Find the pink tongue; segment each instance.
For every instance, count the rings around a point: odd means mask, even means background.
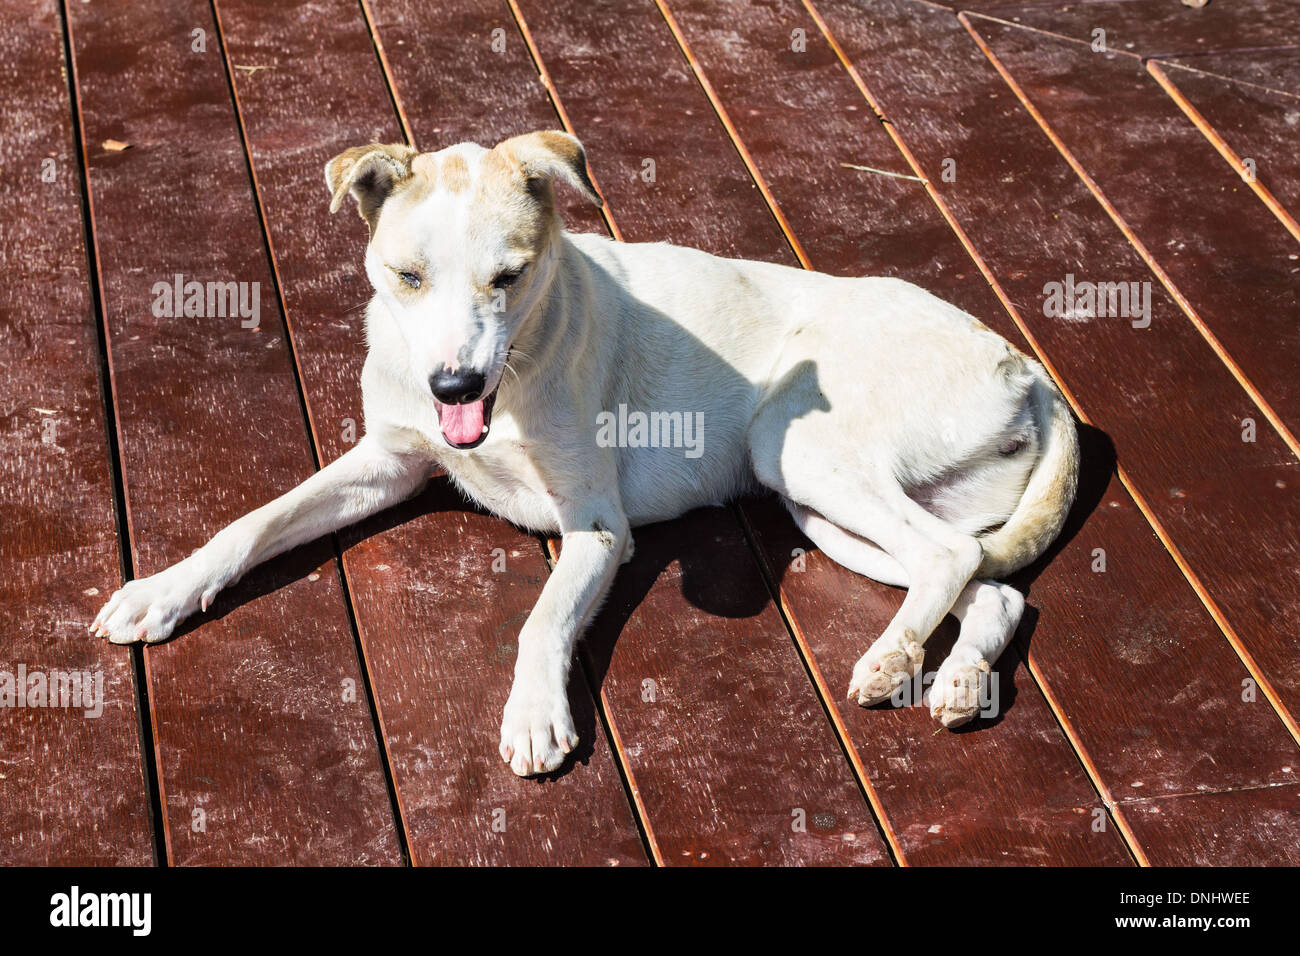
[[[440,423],[444,437],[453,444],[468,444],[477,440],[482,435],[484,420],[484,402],[480,400],[471,403],[456,405],[443,405]]]

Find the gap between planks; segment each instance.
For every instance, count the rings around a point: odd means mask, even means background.
[[[71,25],[67,10],[67,0],[59,0],[58,11],[61,29],[63,66],[68,89],[71,129],[79,180],[83,243],[88,266],[87,276],[98,350],[96,371],[100,384],[100,400],[103,408],[116,533],[123,585],[136,577],[130,541],[129,508],[126,497],[111,369],[112,356],[102,298],[102,277],[100,272],[97,235],[93,223],[93,197],[90,189],[75,59],[72,54]],[[152,717],[147,660],[142,646],[137,643],[131,647],[132,673],[137,710],[138,734],[144,781],[149,797],[149,820],[151,832],[151,846],[155,867],[170,866],[171,847],[157,757],[158,738]]]
[[[566,131],[573,135],[574,127],[560,97],[524,17],[515,0],[506,0],[514,20],[555,111]],[[601,201],[601,214],[613,238],[618,241],[623,242],[625,238],[610,212],[609,204],[594,174],[588,169],[589,178]]]

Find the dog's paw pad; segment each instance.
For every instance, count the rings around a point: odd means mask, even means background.
[[[952,729],[963,725],[975,717],[982,709],[987,698],[988,681],[991,668],[987,660],[981,659],[975,664],[966,663],[941,667],[930,690],[931,715],[946,728]]]
[[[847,698],[856,701],[863,706],[870,706],[888,700],[902,684],[913,679],[920,669],[924,660],[924,649],[908,630],[900,639],[891,641],[884,638],[877,641],[855,665]]]

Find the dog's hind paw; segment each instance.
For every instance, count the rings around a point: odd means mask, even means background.
[[[987,661],[981,658],[975,663],[956,663],[948,660],[941,666],[929,693],[931,715],[946,728],[953,729],[970,721],[982,710],[988,697],[988,686],[991,667]]]
[[[919,671],[924,660],[924,650],[911,631],[904,631],[900,637],[892,638],[885,634],[874,643],[855,665],[849,688],[848,699],[857,701],[861,706],[870,706],[888,700],[904,682],[912,680]]]
[[[499,753],[515,774],[525,776],[547,773],[559,768],[579,742],[579,736],[573,726],[567,698],[561,690],[558,695],[522,693],[516,688],[512,692],[504,710]]]

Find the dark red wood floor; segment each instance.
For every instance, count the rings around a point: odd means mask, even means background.
[[[0,860],[6,863],[185,864],[1300,864],[1300,244],[1300,9],[1288,0],[1216,0],[1197,10],[1172,0],[929,3],[915,0],[332,0],[267,4],[249,0],[15,0],[0,11],[6,105],[0,164],[5,219],[0,294],[0,673],[77,670],[103,676],[103,714],[54,707],[0,707]],[[1018,576],[1031,608],[998,669],[999,712],[956,733],[939,732],[923,706],[863,710],[842,700],[853,663],[897,608],[902,594],[844,571],[814,550],[769,498],[637,531],[637,554],[584,642],[570,691],[584,745],[555,778],[519,781],[495,754],[517,632],[544,583],[555,546],[470,509],[440,480],[414,502],[258,569],[172,641],[145,649],[112,647],[86,635],[86,624],[122,580],[159,570],[347,449],[360,425],[364,230],[355,216],[329,216],[321,168],[349,145],[407,140],[425,149],[563,126],[584,140],[606,214],[565,195],[569,227],[848,274],[900,275],[955,301],[1047,364],[1084,424],[1085,473],[1075,514],[1049,558]],[[261,322],[155,317],[153,285],[175,278],[258,283]],[[1048,314],[1046,289],[1066,280],[1146,284],[1150,318]],[[930,642],[929,671],[955,636],[947,626]]]

